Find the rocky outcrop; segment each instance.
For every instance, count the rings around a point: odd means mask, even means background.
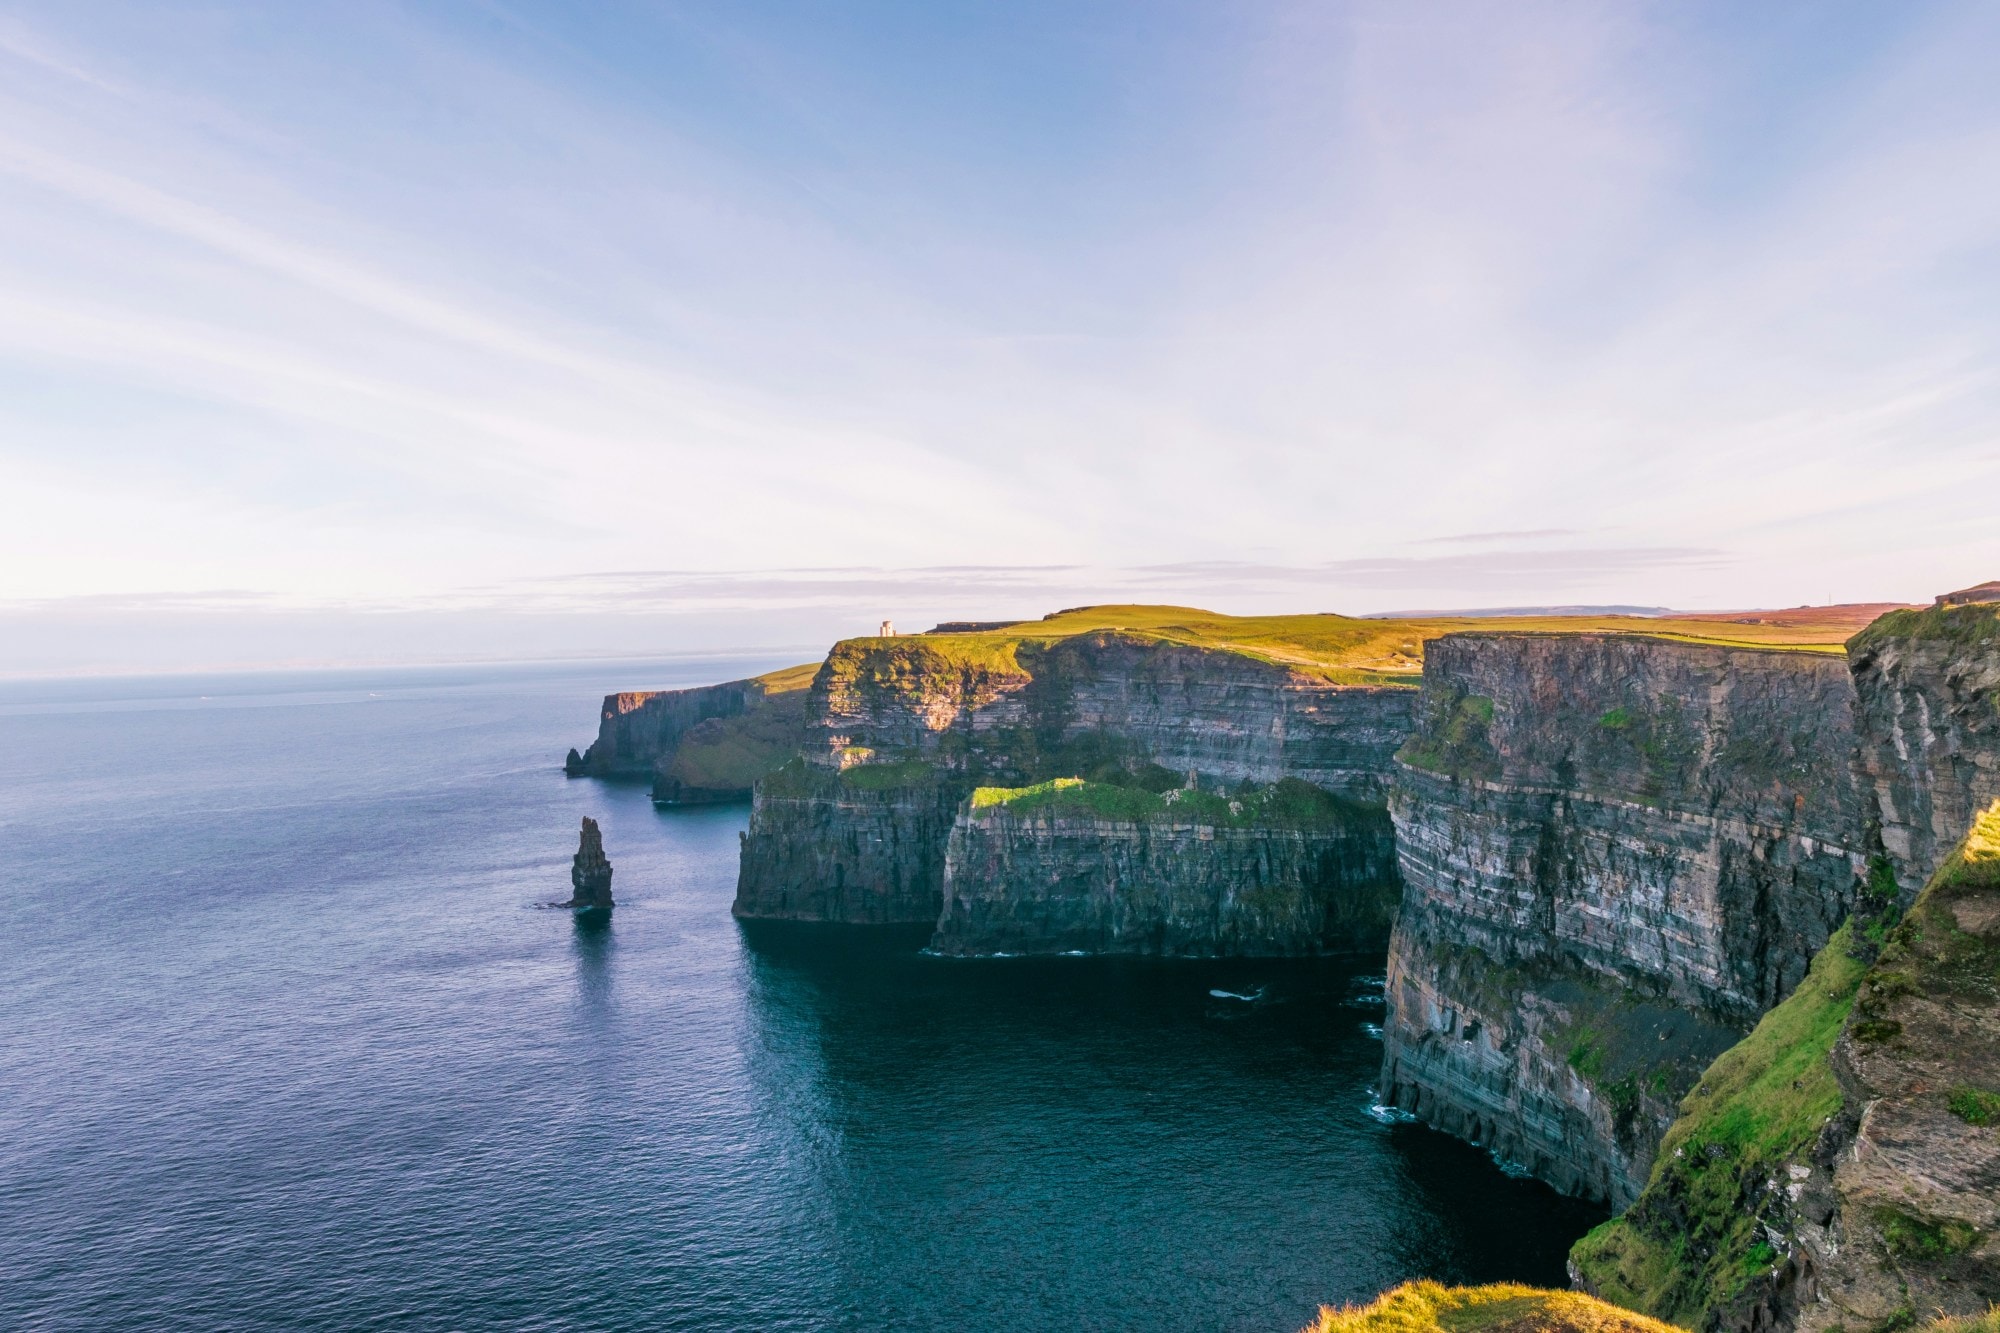
[[[2000,796],[2000,608],[1989,601],[1962,601],[1993,586],[1945,595],[1934,609],[1891,612],[1850,641],[1860,741],[1858,765],[1865,819],[1906,900],[1925,882],[1979,810]]]
[[[2000,802],[1988,808],[1955,854],[1936,872],[1860,986],[1856,1006],[1830,1061],[1842,1092],[1842,1111],[1831,1123],[1819,1157],[1831,1163],[1831,1217],[1797,1210],[1780,1270],[1796,1273],[1789,1302],[1796,1310],[1794,1326],[1809,1333],[1840,1327],[1884,1327],[1922,1312],[1976,1316],[2000,1301]]]
[[[579,850],[574,854],[571,872],[573,896],[564,906],[582,909],[608,909],[614,906],[611,889],[613,869],[604,852],[600,829],[595,819],[582,817]]]
[[[797,753],[805,738],[805,690],[813,669],[804,666],[753,678],[682,690],[621,693],[605,696],[597,739],[580,755],[572,748],[564,766],[569,776],[651,777],[654,799],[663,804],[701,804],[748,799],[756,781]]]
[[[1805,983],[1704,1074],[1666,1139],[1661,1159],[1637,1205],[1577,1244],[1570,1265],[1579,1286],[1635,1308],[1702,1330],[1877,1330],[1905,1328],[1929,1315],[1979,1315],[2000,1298],[2000,804],[1994,805],[1942,866],[1876,954],[1882,919],[1842,930],[1822,953]]]
[[[961,786],[926,764],[875,765],[839,771],[795,760],[759,783],[742,843],[738,887],[732,911],[739,918],[813,921],[876,925],[936,923],[943,895],[945,846],[961,795]]]
[[[1695,1072],[1797,983],[1853,903],[1859,866],[1857,801],[1850,775],[1852,686],[1840,657],[1600,635],[1468,634],[1429,643],[1418,728],[1402,752],[1393,810],[1405,895],[1391,950],[1382,1093],[1387,1101],[1439,1127],[1486,1144],[1564,1189],[1624,1204],[1642,1188],[1657,1144]]]
[[[945,864],[944,907],[931,948],[953,955],[1085,953],[1199,957],[1230,955],[1298,955],[1374,951],[1384,946],[1398,898],[1392,830],[1384,812],[1343,802],[1301,781],[1292,779],[1236,800],[1175,789],[1162,794],[1061,780],[1021,792],[982,790],[969,800],[951,828]]]
[[[1058,777],[1151,791],[1188,782],[1212,792],[1293,778],[1375,809],[1379,823],[1392,754],[1407,732],[1416,691],[1396,686],[1349,686],[1237,652],[1200,648],[1161,638],[1105,631],[1044,643],[972,635],[855,640],[836,645],[815,678],[806,704],[807,760],[761,783],[753,802],[735,910],[739,916],[874,922],[938,921],[943,908],[947,844],[958,803],[982,785],[1025,786]]]

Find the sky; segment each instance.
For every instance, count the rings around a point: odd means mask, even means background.
[[[818,646],[878,622],[1029,615],[1094,601],[1161,601],[1248,612],[1619,604],[1707,609],[1923,599],[2000,573],[2000,81],[2000,7],[1987,3],[1583,3],[1046,1],[275,3],[0,0],[0,675]]]

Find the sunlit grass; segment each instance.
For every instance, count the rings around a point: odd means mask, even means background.
[[[1322,1308],[1317,1319],[1302,1333],[1681,1333],[1676,1327],[1577,1292],[1504,1284],[1451,1288],[1432,1281],[1417,1281],[1389,1290],[1368,1304]]]

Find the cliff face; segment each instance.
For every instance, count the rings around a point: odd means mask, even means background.
[[[1446,1130],[1487,1144],[1562,1188],[1623,1203],[1636,1196],[1676,1103],[1696,1071],[1795,985],[1855,899],[1858,806],[1850,776],[1852,688],[1842,658],[1595,635],[1453,635],[1429,644],[1418,728],[1403,750],[1393,812],[1406,897],[1391,947],[1384,1099]]]
[[[759,677],[682,690],[621,693],[605,696],[597,738],[580,757],[573,750],[564,770],[572,776],[652,777],[654,798],[660,802],[695,804],[748,798],[755,781],[793,756],[805,739],[805,692],[812,668],[794,668]]]
[[[1906,898],[1924,883],[1978,811],[2000,796],[2000,609],[1989,603],[1892,612],[1850,641],[1861,741],[1858,764],[1865,809]]]
[[[1340,686],[1303,671],[1234,653],[1105,631],[1043,644],[948,637],[849,641],[837,646],[817,674],[807,701],[807,763],[762,783],[754,799],[736,908],[739,915],[851,921],[938,921],[945,904],[946,853],[956,804],[984,783],[1026,785],[1061,776],[1148,793],[1192,779],[1208,791],[1295,779],[1375,807],[1373,826],[1333,851],[1325,841],[1269,855],[1290,865],[1282,874],[1301,885],[1336,863],[1382,861],[1390,832],[1381,807],[1391,756],[1407,732],[1416,691],[1401,686]],[[1083,875],[1083,841],[1030,851],[1017,832],[995,843],[984,830],[967,829],[966,857],[1003,857],[1021,875],[1033,859]],[[1135,840],[1100,838],[1099,892],[1111,876],[1129,891],[1144,867],[1169,870],[1168,842],[1149,834]],[[951,947],[975,952],[1002,948],[970,916],[950,935]],[[1293,922],[1256,948],[1302,950],[1311,931]],[[1197,949],[1193,925],[1161,919],[1153,934]],[[1108,937],[1120,949],[1139,948],[1146,935],[1133,916]],[[1208,931],[1231,948],[1247,938],[1240,924]],[[1223,862],[1211,860],[1207,885],[1218,892]],[[1380,868],[1353,872],[1379,884]],[[1121,911],[1137,911],[1128,891]],[[999,910],[990,896],[979,911]]]
[[[1842,1092],[1842,1112],[1832,1123],[1821,1157],[1831,1160],[1833,1215],[1818,1226],[1809,1213],[1795,1222],[1794,1285],[1795,1327],[1815,1333],[1838,1326],[1887,1325],[1921,1311],[1976,1316],[2000,1301],[2000,801],[1985,810],[1962,845],[1936,872],[1861,984],[1854,1011],[1830,1060]]]
[[[1385,794],[1391,758],[1409,731],[1415,692],[1406,687],[1339,685],[1304,671],[1238,654],[1104,630],[1044,644],[937,643],[919,639],[849,641],[836,647],[813,684],[807,711],[817,750],[934,759],[969,775],[1034,782],[1056,770],[1136,757],[1215,787],[1296,776],[1335,793],[1379,802]]]
[[[1356,952],[1383,947],[1398,898],[1392,830],[1383,812],[1341,802],[1295,780],[1235,801],[1176,790],[1160,794],[1058,782],[1026,793],[982,789],[969,800],[951,828],[945,865],[944,906],[931,947],[945,954],[1130,953],[1168,956],[1269,955]]]
[[[704,721],[741,716],[752,698],[763,693],[751,680],[741,680],[682,690],[621,692],[604,697],[598,735],[581,756],[580,773],[592,776],[649,776],[662,756],[671,754],[683,735]]]
[[[1822,951],[1809,980],[1701,1077],[1637,1205],[1578,1244],[1570,1262],[1576,1281],[1591,1291],[1679,1323],[1711,1330],[1904,1328],[1933,1313],[1976,1316],[2000,1299],[2000,804],[1994,805],[1946,861],[1893,932],[1882,928],[1898,911],[1893,899],[1874,904]],[[1872,967],[1864,960],[1887,935]]]
[[[738,888],[732,911],[737,917],[870,924],[931,924],[937,920],[943,895],[945,847],[962,789],[922,763],[872,766],[841,772],[794,761],[758,783],[748,830],[743,834]]]

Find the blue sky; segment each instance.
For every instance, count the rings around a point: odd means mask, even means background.
[[[0,4],[0,646],[0,672],[801,644],[893,617],[1023,614],[1113,597],[1265,611],[1609,602],[1712,608],[1919,597],[2000,574],[2000,362],[1999,9],[1986,3],[1532,4],[114,4]]]

